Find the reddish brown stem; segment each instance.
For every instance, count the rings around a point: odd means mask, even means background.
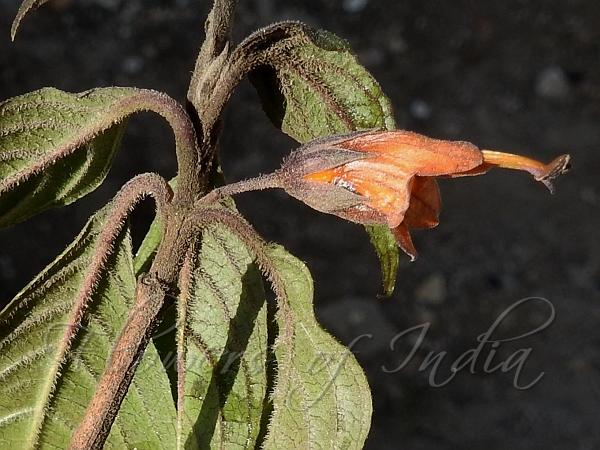
[[[127,322],[112,353],[104,373],[96,388],[96,393],[88,407],[83,420],[73,435],[69,449],[76,450],[98,449],[102,448],[118,411],[121,403],[126,394],[132,379],[159,319],[159,313],[164,304],[166,288],[156,276],[142,276],[137,285],[135,304],[131,311]]]
[[[278,172],[273,172],[273,173],[252,178],[229,184],[215,189],[199,200],[196,204],[203,204],[213,203],[227,197],[246,192],[282,187],[282,183]]]
[[[168,226],[149,274],[140,277],[137,284],[135,302],[127,321],[114,347],[105,370],[97,385],[95,394],[87,408],[83,419],[74,433],[70,445],[69,449],[98,449],[102,448],[139,363],[159,320],[161,310],[165,303],[165,298],[168,292],[168,287],[177,277],[178,263],[186,247],[182,242],[181,225],[184,221],[182,216],[164,204],[171,197],[163,195],[158,203],[162,211],[166,210],[164,220]],[[139,192],[154,192],[155,190],[146,189]],[[141,195],[135,192],[134,198],[139,199]],[[170,190],[164,179],[163,184]],[[130,205],[126,212],[132,211]],[[143,177],[142,181],[149,179]]]

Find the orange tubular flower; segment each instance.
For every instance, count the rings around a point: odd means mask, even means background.
[[[386,224],[392,231],[399,246],[414,260],[417,254],[411,239],[410,230],[434,227],[438,225],[441,203],[436,177],[458,177],[484,174],[492,168],[499,167],[527,171],[538,181],[543,183],[552,191],[551,180],[568,170],[570,157],[564,154],[547,164],[516,155],[480,149],[468,142],[437,140],[406,131],[370,131],[330,137],[311,142],[291,154],[277,173],[278,184],[291,195],[320,211],[333,214],[356,223],[367,224]]]

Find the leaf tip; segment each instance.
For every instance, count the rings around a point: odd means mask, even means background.
[[[12,43],[14,41],[17,33],[20,27],[23,18],[31,11],[36,9],[48,1],[49,0],[24,0],[21,4],[13,21],[11,27],[10,34]]]
[[[21,21],[19,16],[16,16],[11,26],[10,35],[11,42],[14,42],[15,40],[16,35],[19,28],[20,22]]]

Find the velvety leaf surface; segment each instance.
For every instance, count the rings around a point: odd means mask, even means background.
[[[69,204],[93,190],[104,180],[124,129],[124,120],[133,113],[147,110],[156,112],[167,120],[173,129],[178,159],[195,151],[196,142],[190,120],[181,106],[167,95],[152,90],[112,87],[95,89],[77,94],[66,93],[53,88],[46,88],[4,101],[0,105],[0,227],[16,223],[50,207]]]
[[[272,247],[267,254],[285,291],[276,315],[267,307],[261,277],[249,248],[224,225],[207,226],[182,271],[179,285],[178,316],[169,322],[177,327],[178,374],[176,378],[178,403],[177,448],[188,449],[233,448],[361,448],[368,433],[372,408],[369,387],[362,371],[351,352],[320,327],[314,315],[312,280],[306,266],[279,247]],[[143,255],[152,255],[160,239],[160,227],[156,221],[140,249],[138,266],[149,260]],[[169,330],[156,344],[163,353],[168,352]]]
[[[267,51],[270,57],[265,62],[274,72],[274,77],[268,77],[269,71],[261,71],[253,74],[252,80],[257,88],[267,113],[282,130],[301,143],[320,137],[364,129],[379,128],[393,129],[395,126],[390,104],[376,81],[358,61],[346,42],[330,32],[312,29],[297,23],[284,23],[271,26],[282,35],[281,41],[273,43]],[[269,28],[259,32],[264,35],[269,35]]]
[[[69,204],[93,190],[103,181],[119,143],[124,129],[124,123],[116,123],[115,111],[119,102],[135,93],[136,89],[118,88],[99,89],[79,94],[71,94],[52,88],[46,88],[7,100],[0,104],[0,227],[21,221],[50,207]]]
[[[177,340],[179,359],[178,448],[194,449],[223,448],[254,449],[258,441],[267,389],[267,357],[268,349],[267,310],[261,276],[248,250],[238,238],[222,226],[211,226],[204,230],[193,257],[181,274]]]
[[[113,245],[108,245],[102,236],[102,230],[107,228],[108,206],[93,217],[72,244],[22,291],[11,302],[0,315],[0,447],[9,449],[67,448],[71,436],[92,396],[109,354],[133,302],[135,286],[130,237],[125,225]],[[106,448],[168,449],[175,447],[175,409],[168,379],[154,347],[149,345],[106,443]],[[89,306],[83,317],[81,327],[74,329],[68,325],[72,311],[78,306],[91,282],[93,286],[87,299]],[[104,255],[104,261],[97,272],[92,274],[100,255]],[[71,341],[71,348],[65,351],[64,343]]]
[[[316,138],[358,130],[378,128],[394,130],[395,124],[390,103],[377,82],[360,63],[345,41],[329,32],[312,30],[305,26],[295,23],[274,25],[260,32],[262,36],[282,35],[281,41],[272,44],[268,52],[271,57],[267,59],[268,68],[261,67],[253,73],[252,80],[260,96],[265,110],[276,126],[302,144]],[[366,228],[381,262],[385,295],[391,295],[395,284],[399,255],[397,245],[387,245],[395,239],[387,226],[374,225]]]
[[[372,406],[369,386],[363,372],[351,352],[322,329],[316,320],[313,309],[313,286],[310,274],[306,266],[279,246],[273,246],[267,251],[285,292],[285,298],[279,298],[279,310],[276,315],[279,333],[275,346],[277,362],[277,373],[276,386],[271,395],[273,406],[268,432],[264,445],[264,449],[361,449],[367,436],[370,425]]]

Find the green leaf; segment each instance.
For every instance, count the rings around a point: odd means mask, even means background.
[[[134,271],[137,277],[143,273],[148,271],[150,267],[163,236],[164,226],[160,217],[156,216],[142,242],[134,258]]]
[[[117,225],[114,243],[108,239],[105,231],[115,224],[110,205],[94,215],[71,245],[23,290],[13,300],[0,314],[0,447],[14,449],[67,448],[71,435],[81,419],[121,328],[125,322],[135,294],[135,279],[128,226]],[[168,379],[155,348],[151,344],[147,349],[104,448],[169,449],[175,446],[175,410]],[[83,315],[80,322],[74,319],[78,312]],[[81,323],[74,329],[69,323]]]
[[[124,130],[124,124],[115,124],[111,121],[98,126],[98,120],[107,115],[119,100],[134,92],[126,89],[112,89],[73,95],[51,88],[47,88],[10,99],[0,104],[0,227],[16,223],[50,207],[69,204],[96,188],[105,177]]]
[[[231,446],[254,449],[260,437],[261,423],[265,421],[264,404],[267,386],[266,371],[268,347],[265,296],[261,275],[253,263],[253,258],[240,240],[223,226],[216,226],[204,231],[188,271],[182,274],[180,299],[177,303],[179,320],[168,311],[153,341],[163,361],[172,362],[165,367],[173,386],[178,386],[178,377],[182,388],[178,421],[178,448],[219,448]],[[134,260],[134,266],[138,274],[148,269],[162,237],[163,229],[158,216],[151,226]],[[181,362],[179,376],[173,363],[175,346]],[[236,210],[233,201],[229,198],[225,203],[229,209]]]
[[[267,310],[261,276],[246,246],[231,232],[222,226],[210,226],[204,230],[194,256],[183,269],[180,285],[181,294],[178,303],[178,326],[177,339],[179,363],[178,447],[187,449],[232,448],[255,449],[259,438],[267,389],[268,332],[267,327]]]
[[[362,448],[369,430],[372,407],[369,388],[362,370],[351,353],[320,327],[314,315],[312,281],[306,267],[280,247],[266,247],[248,224],[235,223],[244,220],[228,213],[218,219],[214,216],[203,228],[201,239],[186,259],[181,272],[178,321],[178,448],[193,449],[220,448],[272,449],[315,448]],[[268,276],[278,297],[278,311],[266,302],[255,258]]]
[[[269,50],[271,57],[267,62],[273,71],[270,78],[265,76],[267,72],[255,74],[252,79],[256,86],[266,111],[274,122],[287,134],[302,143],[321,137],[357,130],[377,128],[395,129],[395,125],[390,103],[375,80],[357,60],[346,42],[329,32],[312,30],[298,24],[289,24],[293,29],[292,37],[282,39]]]
[[[385,296],[391,296],[395,288],[399,263],[399,248],[391,231],[386,225],[372,225],[364,227],[380,261],[383,288]]]
[[[146,110],[154,111],[166,118],[174,130],[177,148],[188,145],[195,145],[195,139],[186,127],[192,128],[189,119],[181,107],[169,97],[154,91],[131,88],[98,88],[78,94],[71,94],[52,88],[46,88],[4,101],[0,105],[0,227],[16,223],[48,208],[70,204],[93,190],[102,183],[108,171],[124,130],[124,120],[133,113]]]
[[[266,303],[259,271],[253,261],[256,248],[223,225],[216,222],[204,228],[200,239],[184,265],[180,277],[178,306],[177,329],[178,377],[174,377],[178,387],[177,449],[232,448],[309,448],[320,446],[327,448],[361,448],[368,433],[372,408],[369,387],[362,371],[352,354],[321,328],[314,317],[312,281],[309,272],[303,264],[279,247],[270,247],[260,260],[263,267],[270,265],[283,294],[279,300],[279,312],[275,313]]]
[[[399,260],[398,255],[398,246],[393,235],[390,231],[388,227],[379,225],[370,225],[364,227],[369,235],[371,244],[372,244],[380,260],[382,274],[384,293],[385,296],[391,296],[394,290],[398,271]]]
[[[304,143],[320,137],[359,130],[377,128],[396,129],[390,102],[375,79],[359,62],[346,42],[329,32],[313,30],[304,25],[296,23],[280,23],[262,30],[247,40],[242,47],[247,54],[261,52],[260,67],[252,74],[251,79],[257,89],[265,111],[275,125],[300,143]],[[390,296],[394,289],[399,257],[398,245],[388,245],[395,240],[388,227],[381,225],[365,227],[381,261],[384,292]]]
[[[276,315],[279,333],[275,347],[277,362],[277,377],[275,390],[271,395],[273,406],[269,427],[263,449],[303,449],[307,448],[348,449],[361,449],[368,434],[372,410],[372,405],[369,387],[363,372],[351,352],[322,329],[315,318],[313,308],[313,283],[306,266],[279,246],[272,246],[266,251],[276,272],[286,297],[279,299],[279,310]]]

